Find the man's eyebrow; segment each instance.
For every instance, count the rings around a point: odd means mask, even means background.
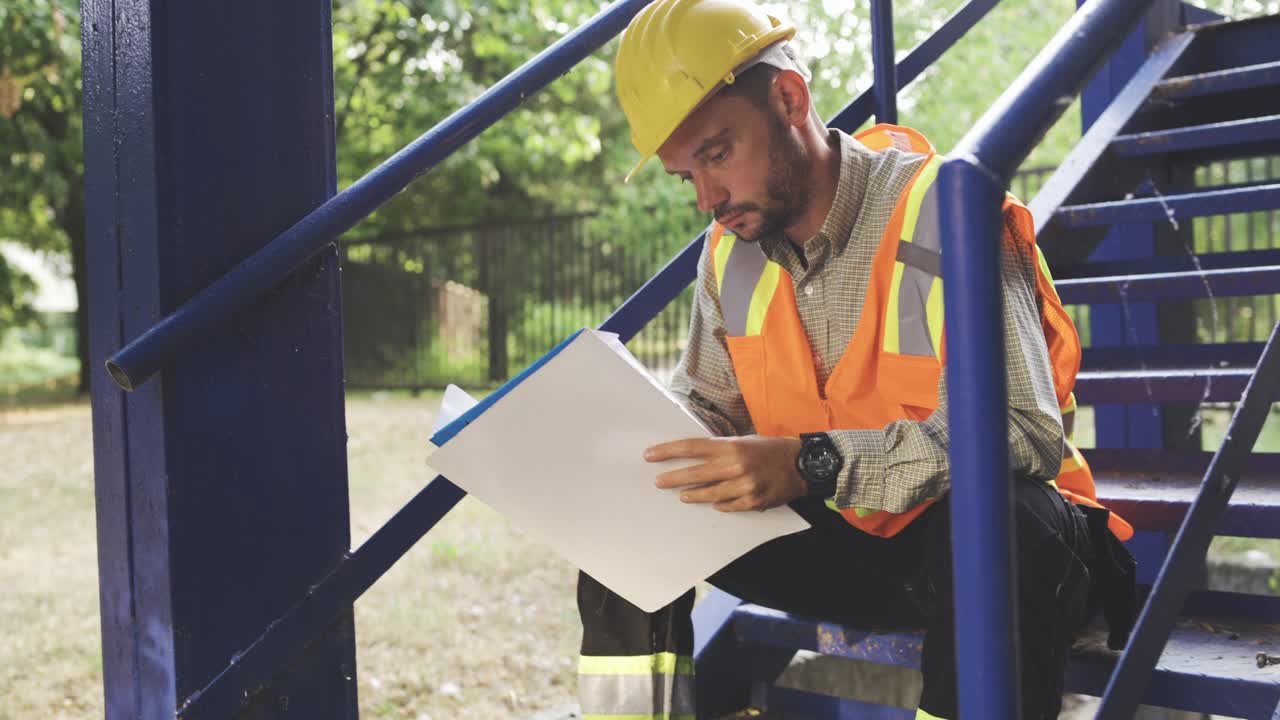
[[[694,157],[698,157],[705,153],[715,145],[725,142],[730,134],[731,128],[726,127],[714,135],[704,140],[693,153]]]

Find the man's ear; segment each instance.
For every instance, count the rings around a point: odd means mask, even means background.
[[[770,103],[775,111],[790,125],[800,127],[806,123],[810,114],[811,98],[807,84],[801,75],[791,70],[780,70],[772,85],[770,95]]]

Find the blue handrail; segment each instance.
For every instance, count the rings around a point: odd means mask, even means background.
[[[1007,412],[999,276],[1002,198],[1013,173],[1103,60],[1109,56],[1140,19],[1151,0],[1091,0],[1082,7],[962,140],[938,174],[937,189],[943,226],[953,228],[944,239],[944,300],[947,325],[952,527],[955,586],[956,642],[959,649],[958,682],[961,716],[1008,720],[1019,717],[1016,607],[1010,482],[1007,464]]]
[[[284,280],[295,269],[395,195],[519,105],[617,35],[650,0],[619,0],[537,55],[481,95],[320,206],[107,360],[108,372],[123,389],[132,390],[164,366],[185,347],[202,338]]]

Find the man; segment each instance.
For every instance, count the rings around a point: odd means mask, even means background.
[[[699,460],[687,468],[656,473],[659,488],[682,488],[680,499],[732,513],[790,504],[813,528],[765,544],[721,570],[709,582],[742,599],[793,613],[867,627],[925,627],[919,717],[957,718],[949,510],[948,436],[939,231],[932,181],[942,160],[923,137],[911,129],[879,125],[855,138],[824,127],[811,102],[807,73],[788,44],[795,28],[737,0],[658,0],[637,15],[624,34],[617,58],[618,93],[644,164],[655,153],[668,173],[691,185],[700,208],[716,218],[701,259],[687,350],[675,374],[673,389],[719,438],[672,442],[646,450],[646,460]],[[1125,523],[1093,507],[1089,518],[1066,498],[1095,507],[1092,476],[1067,439],[1080,344],[1035,247],[1029,213],[1012,199],[1007,203],[1002,275],[1009,402],[1008,427],[1019,566],[1022,718],[1056,718],[1071,637],[1111,585],[1113,639],[1123,642],[1125,597],[1132,598],[1132,577],[1098,572],[1099,559],[1124,553],[1104,527],[1126,535]],[[691,593],[656,614],[646,614],[583,574],[577,591],[584,628],[579,689],[585,718],[693,716]]]

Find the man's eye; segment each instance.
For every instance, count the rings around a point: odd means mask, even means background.
[[[714,162],[721,162],[727,158],[729,151],[727,147],[722,149],[715,154],[710,158]]]

